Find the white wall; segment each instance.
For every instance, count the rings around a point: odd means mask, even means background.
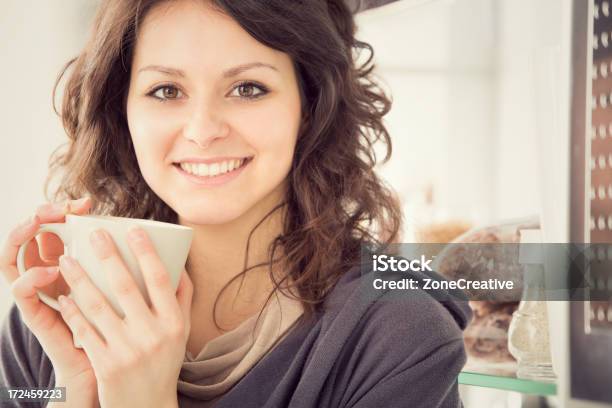
[[[406,235],[418,224],[424,221],[411,203],[419,200],[419,190],[428,184],[433,186],[438,218],[451,218],[467,220],[478,224],[490,222],[500,216],[496,207],[495,187],[497,172],[495,164],[497,151],[496,124],[496,74],[495,69],[496,47],[496,2],[489,0],[439,0],[435,1],[404,1],[364,13],[358,19],[359,37],[371,43],[376,51],[376,60],[379,75],[390,85],[394,101],[387,123],[394,142],[394,155],[390,163],[381,169],[381,173],[398,191],[405,201]]]
[[[0,76],[3,80],[0,107],[2,134],[0,138],[0,150],[2,157],[0,168],[3,196],[0,206],[0,237],[4,237],[15,224],[31,215],[37,206],[44,202],[43,184],[47,174],[47,165],[50,153],[65,140],[60,121],[53,111],[51,105],[51,94],[56,77],[64,63],[74,56],[84,41],[87,27],[93,11],[91,0],[3,0],[0,16]],[[12,300],[4,279],[0,279],[0,320],[3,316]]]
[[[566,69],[567,43],[562,42],[563,35],[569,34],[569,28],[564,26],[562,15],[569,2],[561,0],[445,0],[419,1],[406,0],[363,13],[358,19],[359,36],[374,45],[379,75],[390,85],[394,99],[394,106],[386,121],[395,143],[394,159],[380,171],[408,202],[415,197],[419,187],[431,182],[435,190],[435,204],[446,218],[461,218],[480,224],[520,217],[541,215],[544,200],[549,201],[553,194],[547,187],[555,175],[561,184],[567,175],[562,172],[567,161],[563,143],[558,140],[568,129],[561,124],[562,102],[568,95],[563,88],[568,82],[551,83],[551,77],[561,81],[561,72]],[[419,223],[418,214],[407,212],[408,223]],[[557,150],[550,145],[556,142]]]

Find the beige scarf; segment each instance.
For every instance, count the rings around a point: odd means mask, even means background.
[[[179,392],[199,401],[193,406],[202,407],[211,406],[234,385],[263,357],[277,344],[283,339],[303,313],[303,307],[300,302],[286,296],[281,292],[277,290],[278,296],[273,296],[262,313],[257,328],[255,328],[258,313],[243,322],[236,328],[208,342],[195,358],[187,351],[182,367],[178,383]],[[181,408],[190,408],[182,405]]]

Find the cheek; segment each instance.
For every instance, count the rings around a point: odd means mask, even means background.
[[[278,170],[288,171],[292,161],[299,128],[300,118],[299,107],[298,111],[288,103],[279,103],[248,112],[242,120],[236,122],[237,132],[245,138],[247,143],[254,148],[262,162],[266,162],[266,167]]]
[[[167,115],[156,114],[154,110],[146,110],[138,107],[134,107],[128,110],[128,124],[132,140],[136,154],[143,176],[147,179],[148,173],[154,170],[164,164],[164,159],[170,150],[178,127],[178,124]]]

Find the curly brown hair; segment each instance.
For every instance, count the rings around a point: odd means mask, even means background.
[[[378,141],[386,151],[384,163],[391,157],[391,141],[382,118],[390,110],[391,101],[374,79],[373,49],[370,45],[355,38],[356,27],[351,10],[342,0],[240,0],[210,0],[212,4],[235,20],[245,30],[258,41],[291,57],[297,74],[302,100],[302,122],[288,179],[288,186],[284,204],[283,231],[271,243],[268,251],[270,274],[276,288],[281,290],[283,282],[303,305],[306,319],[314,316],[329,290],[346,271],[360,263],[362,245],[380,248],[399,239],[402,221],[401,210],[396,196],[375,173],[374,168],[378,161],[374,147]],[[51,181],[60,173],[59,182],[51,195],[54,200],[91,196],[96,213],[177,223],[177,214],[152,191],[140,173],[127,124],[126,101],[134,44],[139,25],[149,10],[162,0],[105,0],[99,7],[88,42],[80,54],[66,64],[57,80],[54,92],[69,69],[60,113],[69,141],[53,153],[46,190],[49,197]],[[277,252],[282,253],[283,277],[279,280],[271,273]],[[261,265],[248,265],[248,246],[255,227],[247,241],[245,267],[234,279]],[[364,49],[370,53],[362,64],[356,63]]]

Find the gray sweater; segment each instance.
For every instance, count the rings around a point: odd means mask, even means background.
[[[288,335],[215,404],[216,408],[294,407],[298,408],[343,407],[367,408],[372,407],[462,407],[458,391],[457,377],[466,360],[462,331],[471,318],[471,311],[466,301],[456,301],[442,293],[432,297],[419,289],[408,294],[372,289],[373,273],[362,274],[357,267],[343,276],[326,299],[322,310],[310,321],[300,319]],[[13,306],[3,326],[0,341],[0,387],[52,387],[54,383],[53,367],[37,340],[23,323],[17,308]],[[179,394],[180,408],[198,407],[198,402]],[[1,408],[32,407],[40,405],[4,401],[0,403]],[[424,275],[412,272],[399,277],[422,279]]]

